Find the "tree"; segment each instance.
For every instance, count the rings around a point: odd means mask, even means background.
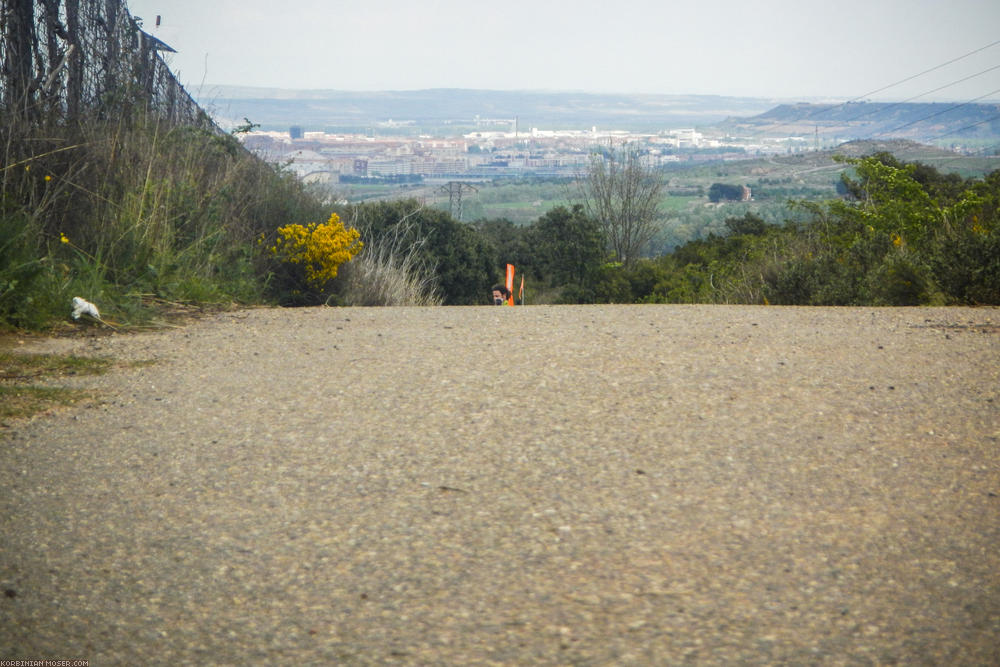
[[[742,218],[736,217],[732,217],[725,219],[724,223],[733,235],[747,235],[758,236],[762,235],[766,232],[769,225],[763,218],[756,214],[751,212],[746,212]]]
[[[708,190],[708,197],[711,202],[716,203],[723,200],[734,201],[740,201],[744,195],[744,188],[740,185],[734,185],[719,183],[713,183]]]
[[[854,200],[849,202],[838,201],[831,204],[831,212],[845,219],[852,220],[874,232],[891,235],[897,246],[904,243],[919,247],[935,232],[942,222],[943,210],[931,197],[922,185],[914,179],[916,165],[900,163],[877,156],[844,160],[855,168],[856,177],[841,176]]]
[[[586,215],[581,205],[575,205],[571,210],[561,206],[550,210],[532,225],[529,233],[530,245],[533,250],[535,267],[540,277],[553,286],[571,284],[582,288],[599,268],[604,258],[604,243],[600,228],[594,219]]]
[[[503,276],[506,264],[514,264],[521,273],[534,275],[534,255],[529,238],[530,227],[515,224],[509,220],[502,218],[482,219],[470,224],[480,238],[481,237],[490,249],[492,266],[497,277]]]
[[[642,249],[653,237],[658,229],[657,209],[661,201],[664,182],[660,173],[644,164],[640,150],[635,144],[624,144],[592,155],[582,186],[585,211],[600,224],[608,246],[617,261],[630,265],[638,258]]]

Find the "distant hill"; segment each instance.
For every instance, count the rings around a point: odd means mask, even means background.
[[[890,103],[852,102],[843,104],[781,104],[763,113],[750,117],[733,117],[716,126],[734,135],[771,136],[785,136],[794,135],[834,137],[844,140],[901,138],[924,142],[942,139],[1000,141],[1000,104],[914,103]]]
[[[518,119],[519,130],[528,131],[532,126],[547,129],[587,129],[593,126],[608,129],[647,131],[709,125],[732,117],[759,114],[782,102],[775,99],[693,95],[634,95],[555,91],[511,91],[452,89],[365,92],[328,90],[290,90],[217,86],[195,93],[199,104],[210,111],[220,123],[241,123],[245,117],[267,129],[285,129],[296,124],[307,131],[334,128],[365,128],[410,122],[416,128],[468,128],[487,120]]]

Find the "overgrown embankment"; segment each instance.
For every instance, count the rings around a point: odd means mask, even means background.
[[[66,315],[71,297],[80,296],[100,304],[106,320],[130,323],[142,318],[143,305],[155,300],[200,301],[256,301],[263,295],[265,269],[254,262],[256,240],[284,224],[325,218],[328,213],[292,176],[273,169],[246,152],[235,138],[195,126],[172,126],[151,115],[137,114],[112,120],[94,120],[71,125],[4,129],[5,148],[0,223],[0,321],[19,327],[36,327]]]

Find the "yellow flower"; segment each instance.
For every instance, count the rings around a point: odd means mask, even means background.
[[[70,240],[62,233],[60,233],[60,242],[64,244],[69,244]]]
[[[292,224],[277,228],[278,235],[274,245],[267,249],[271,254],[288,264],[301,265],[304,271],[306,284],[315,289],[322,289],[331,280],[337,276],[339,266],[345,262],[350,261],[364,246],[359,240],[360,234],[356,229],[347,229],[335,213],[325,224],[311,223],[307,225]]]
[[[48,174],[44,176],[44,180],[47,182],[51,181],[52,179],[51,175],[48,175]]]

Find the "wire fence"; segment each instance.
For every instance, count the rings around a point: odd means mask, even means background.
[[[124,111],[143,109],[172,124],[200,126],[221,131],[178,82],[161,56],[164,44],[146,32],[130,14],[124,0],[0,0],[0,74],[2,81],[0,92],[0,111],[6,118],[24,120],[32,124],[78,118],[111,117]]]

